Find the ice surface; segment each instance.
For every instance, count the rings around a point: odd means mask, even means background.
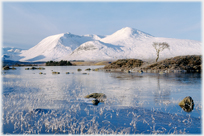
[[[51,66],[47,66],[43,72],[47,75],[40,75],[41,70],[27,70],[23,67],[19,67],[14,71],[7,71],[6,74],[2,75],[3,79],[2,103],[3,133],[13,134],[181,134],[201,134],[201,122],[202,118],[201,113],[202,108],[201,99],[201,74],[167,74],[163,75],[144,73],[113,73],[98,71],[85,71],[90,74],[84,75],[76,70],[81,67],[82,71],[88,68],[96,68],[96,66],[89,67],[85,66]],[[196,106],[192,112],[187,113],[178,106],[178,102],[187,96],[191,96]],[[92,105],[91,100],[83,97],[92,93],[103,93],[107,95],[107,100],[97,106]],[[53,75],[51,70],[60,71],[60,75]],[[66,72],[74,72],[74,74],[66,74]]]

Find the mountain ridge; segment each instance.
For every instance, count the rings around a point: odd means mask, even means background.
[[[48,61],[53,60],[57,61],[62,60],[85,60],[89,61],[96,60],[112,60],[128,58],[147,59],[152,59],[156,58],[156,52],[152,45],[153,42],[167,42],[170,46],[170,50],[166,49],[160,53],[160,58],[163,59],[170,57],[185,55],[202,55],[201,48],[201,42],[192,40],[177,39],[173,38],[155,37],[145,32],[132,28],[128,27],[124,27],[110,35],[105,36],[92,34],[83,35],[79,35],[73,34],[69,32],[59,34],[46,37],[33,47],[27,50],[22,51],[19,55],[20,58],[19,61]]]

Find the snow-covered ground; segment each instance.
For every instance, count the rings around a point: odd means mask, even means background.
[[[64,33],[51,36],[44,39],[36,45],[28,50],[21,52],[19,61],[39,61],[62,60],[114,60],[124,58],[149,59],[156,59],[156,52],[152,45],[154,41],[155,42],[167,42],[170,46],[170,48],[165,50],[160,53],[160,59],[163,59],[183,55],[201,55],[202,51],[201,42],[192,40],[182,39],[165,38],[161,37],[155,37],[151,35],[136,29],[127,27],[121,29],[110,35],[105,36],[93,35],[83,35],[81,36],[69,33]]]

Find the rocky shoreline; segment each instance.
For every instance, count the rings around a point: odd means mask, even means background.
[[[154,63],[150,63],[137,59],[120,59],[110,64],[105,66],[105,67],[100,69],[100,70],[107,71],[124,72],[128,72],[128,73],[132,72],[136,72],[143,73],[143,72],[150,73],[157,73],[161,74],[168,73],[181,73],[179,72],[188,73],[193,73],[198,72],[196,73],[201,73],[202,69],[202,56],[200,55],[189,55],[185,56],[179,56],[167,59]]]

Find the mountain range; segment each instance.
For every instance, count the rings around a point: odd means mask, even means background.
[[[56,61],[63,60],[83,60],[87,61],[108,60],[114,60],[126,58],[132,58],[145,60],[152,59],[156,59],[156,52],[153,46],[152,47],[153,42],[165,42],[169,44],[171,48],[163,50],[160,54],[160,59],[163,59],[177,56],[188,55],[202,55],[202,49],[201,42],[192,40],[184,39],[165,38],[161,37],[155,37],[149,34],[133,28],[126,27],[121,29],[110,35],[103,36],[99,35],[77,35],[70,33],[65,33],[54,35],[47,37],[41,41],[33,47],[27,50],[19,50],[18,53],[14,53],[14,56],[10,53],[4,51],[3,59],[16,59],[16,60],[29,62],[33,61],[48,61],[52,60]]]
[[[21,59],[21,57],[19,56],[21,53],[22,49],[18,48],[10,47],[2,47],[2,60],[10,60],[17,61]]]

